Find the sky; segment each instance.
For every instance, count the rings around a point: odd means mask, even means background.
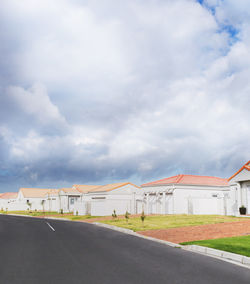
[[[0,192],[16,191],[21,187],[47,187],[54,188],[67,187],[76,184],[99,184],[128,181],[139,184],[178,174],[210,175],[228,178],[250,159],[250,8],[248,0],[126,0],[21,0],[2,0],[0,12]]]

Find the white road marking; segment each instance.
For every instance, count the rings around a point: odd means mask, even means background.
[[[55,231],[55,229],[47,222],[46,221],[47,225],[51,228],[51,230]]]

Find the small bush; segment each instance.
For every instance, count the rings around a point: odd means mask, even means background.
[[[63,214],[63,209],[60,209],[60,214]]]

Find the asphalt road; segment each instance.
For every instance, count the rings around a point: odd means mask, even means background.
[[[0,215],[0,284],[51,284],[69,284],[81,283],[92,284],[140,284],[162,284],[224,284],[250,284],[250,270],[216,259],[179,249],[166,246],[162,244],[103,228],[94,225],[74,222],[48,220]]]

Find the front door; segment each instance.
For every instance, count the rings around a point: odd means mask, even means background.
[[[70,196],[69,199],[69,211],[72,212],[74,211],[74,207],[77,200],[77,197]]]

